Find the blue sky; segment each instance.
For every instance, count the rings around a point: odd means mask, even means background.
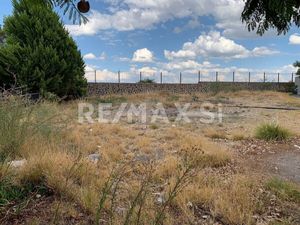
[[[160,71],[164,74],[164,79],[170,82],[177,81],[179,72],[183,73],[186,82],[193,82],[197,80],[197,71],[201,69],[203,80],[213,79],[216,70],[220,72],[219,78],[223,80],[230,80],[232,72],[236,72],[237,79],[247,79],[248,70],[252,72],[254,79],[261,80],[263,71],[275,73],[282,72],[282,80],[289,80],[294,69],[292,63],[300,58],[300,32],[298,28],[292,28],[289,33],[284,36],[277,36],[275,31],[268,31],[262,38],[254,33],[249,33],[240,20],[240,16],[243,6],[243,0],[222,0],[218,1],[204,0],[198,1],[192,0],[90,0],[92,11],[87,15],[89,22],[85,25],[74,25],[64,17],[65,25],[77,43],[86,63],[87,77],[90,81],[94,79],[94,72],[88,72],[97,69],[97,81],[117,80],[116,71],[122,70],[122,81],[133,81],[139,78],[138,74],[142,70],[143,76],[158,79]],[[2,4],[0,12],[1,22],[4,16],[11,14],[12,10],[10,0],[5,0],[6,4]],[[268,80],[275,79],[276,75],[269,75]]]

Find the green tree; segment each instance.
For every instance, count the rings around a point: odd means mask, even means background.
[[[297,60],[294,64],[293,63],[294,67],[298,68],[297,73],[296,71],[296,75],[300,76],[300,62],[298,61]]]
[[[263,35],[268,29],[273,28],[277,30],[278,34],[286,34],[292,25],[300,26],[300,9],[299,11],[300,4],[300,0],[246,0],[245,6],[242,15],[242,21],[246,23],[248,27],[249,31],[256,30],[258,34]]]
[[[3,44],[4,44],[5,40],[5,35],[3,29],[2,31],[2,27],[0,24],[0,45]]]
[[[294,25],[300,27],[300,0],[246,0],[245,6],[242,15],[242,21],[246,23],[250,32],[256,30],[259,35],[263,35],[268,29],[273,28],[277,30],[278,35],[285,34],[289,31],[290,27]],[[294,66],[298,68],[297,75],[300,75],[300,61],[295,61]]]
[[[11,86],[15,84],[19,86],[26,86],[30,92],[38,92],[45,96],[51,93],[61,97],[76,97],[85,94],[87,81],[84,77],[84,63],[80,53],[74,41],[69,35],[60,21],[59,16],[54,12],[49,4],[45,4],[45,0],[13,0],[14,11],[12,16],[6,18],[4,22],[4,30],[6,37],[6,42],[0,49],[0,86]]]

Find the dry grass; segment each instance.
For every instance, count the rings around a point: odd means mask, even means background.
[[[15,186],[23,187],[28,184],[35,186],[42,186],[50,190],[56,200],[50,206],[52,214],[47,216],[55,220],[72,215],[78,215],[78,210],[85,213],[97,223],[96,218],[100,218],[101,224],[163,224],[194,224],[204,215],[208,214],[213,222],[218,221],[225,224],[256,224],[253,215],[262,214],[269,209],[262,207],[260,196],[263,192],[257,191],[263,186],[261,180],[251,174],[235,170],[237,160],[230,150],[221,143],[216,143],[214,139],[241,140],[245,138],[238,129],[245,131],[242,126],[235,126],[234,132],[228,131],[226,122],[223,127],[214,124],[200,129],[197,124],[172,126],[163,124],[148,126],[141,124],[128,124],[124,122],[117,124],[76,124],[76,102],[60,105],[53,103],[47,103],[53,110],[64,118],[69,118],[68,122],[58,135],[52,133],[46,138],[41,135],[34,135],[25,139],[19,150],[19,158],[26,158],[27,162],[25,166],[19,169],[7,168],[6,163],[0,164],[0,180],[7,176]],[[117,96],[109,96],[100,100],[117,104],[123,101],[140,103],[141,99],[154,103],[160,101],[168,103],[192,100],[196,103],[207,96],[203,95],[173,95],[165,93],[154,93],[149,95]],[[237,92],[235,93],[220,93],[214,98],[254,98],[250,92]],[[87,155],[96,153],[100,154],[100,160],[95,163],[88,160]],[[260,94],[261,98],[276,98],[282,95],[267,92]],[[80,207],[68,206],[66,202],[74,203]],[[282,101],[290,96],[283,96],[277,101]],[[42,224],[44,218],[37,218]]]

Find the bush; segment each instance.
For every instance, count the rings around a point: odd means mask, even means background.
[[[146,79],[140,81],[137,83],[157,83],[153,80],[155,79],[146,78]]]
[[[13,15],[5,18],[3,28],[6,38],[6,43],[1,46],[0,51],[0,86],[11,87],[15,85],[20,86],[27,86],[29,93],[39,93],[47,97],[53,95],[60,97],[78,97],[84,95],[86,91],[87,82],[84,76],[84,63],[76,44],[65,29],[59,17],[53,10],[49,4],[46,4],[44,0],[13,0],[13,6],[14,8]]]
[[[274,140],[275,141],[281,141],[285,140],[291,136],[290,132],[284,128],[281,127],[277,124],[271,123],[269,124],[264,124],[260,126],[256,129],[256,133],[255,136],[256,138],[268,141]]]

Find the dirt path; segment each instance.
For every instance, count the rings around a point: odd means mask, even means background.
[[[265,158],[265,162],[266,161],[270,163],[270,172],[275,174],[284,179],[287,179],[300,184],[300,150],[298,151],[286,152],[273,155],[271,155]]]
[[[234,147],[234,149],[238,149],[238,151],[243,161],[248,162],[250,169],[254,169],[258,172],[264,173],[268,175],[275,176],[300,184],[300,141],[296,138],[284,143],[269,143],[262,141],[256,140],[252,140],[242,141],[241,143]]]

